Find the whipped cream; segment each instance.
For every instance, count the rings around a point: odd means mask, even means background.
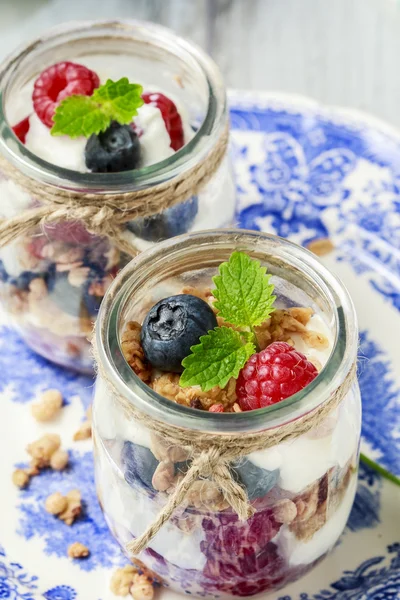
[[[67,136],[52,136],[48,127],[44,125],[37,115],[34,113],[29,117],[30,127],[26,137],[25,146],[34,154],[46,161],[64,168],[82,172],[87,171],[84,153],[87,139],[83,137],[72,139]]]
[[[26,137],[25,145],[33,153],[49,163],[65,168],[81,172],[88,172],[85,163],[84,151],[87,139],[83,137],[72,139],[67,136],[52,136],[49,128],[44,125],[33,110],[32,95],[34,79],[24,86],[15,101],[7,107],[7,115],[9,122],[14,125],[29,115],[30,127]],[[143,132],[140,139],[142,158],[141,166],[145,167],[170,157],[175,152],[170,146],[170,137],[166,129],[162,115],[159,108],[145,104],[138,109],[138,113],[134,120],[137,125]],[[127,76],[130,81],[138,81],[138,74],[132,70],[132,64],[129,57],[83,56],[74,61],[96,71],[102,85],[110,78],[114,80]],[[141,81],[143,88],[146,92],[158,92],[163,93],[174,102],[181,117],[183,127],[185,144],[193,137],[194,133],[190,125],[189,116],[182,102],[170,90],[166,91],[152,84]]]

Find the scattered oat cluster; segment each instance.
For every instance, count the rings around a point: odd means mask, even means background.
[[[63,402],[62,393],[58,390],[54,389],[50,389],[43,393],[39,402],[32,405],[31,411],[33,416],[37,421],[42,422],[50,421],[56,417],[59,413],[61,409]]]
[[[42,469],[49,468],[58,471],[62,471],[68,466],[69,458],[68,452],[61,448],[61,440],[59,434],[47,433],[28,445],[26,449],[31,458],[29,468],[15,470],[12,476],[13,484],[22,489],[28,485],[31,477],[38,475]],[[82,509],[81,495],[79,490],[72,490],[64,496],[59,492],[54,493],[47,497],[45,504],[45,509],[48,513],[57,517],[66,524],[70,526],[81,513]],[[31,410],[33,417],[39,422],[48,422],[56,419],[62,409],[63,401],[61,392],[55,389],[51,389],[44,392],[38,402],[32,405]],[[89,550],[82,544],[77,542],[68,549],[68,555],[72,558],[83,558],[89,556]],[[91,435],[91,428],[83,437],[75,435],[74,439],[85,439]],[[90,423],[89,419],[83,424]],[[86,425],[85,432],[89,430]],[[81,432],[82,427],[77,432]]]
[[[328,238],[320,238],[309,243],[307,247],[309,250],[318,256],[324,256],[328,254],[334,250],[334,246],[332,241]]]
[[[38,475],[42,469],[49,468],[60,472],[68,466],[69,458],[68,452],[61,448],[61,440],[59,434],[47,433],[28,445],[26,449],[31,458],[29,467],[15,470],[12,475],[12,482],[20,489],[27,487],[32,477]],[[154,581],[152,577],[143,566],[128,565],[123,568],[117,569],[111,579],[111,591],[115,594],[121,596],[131,595],[134,600],[152,600],[154,595]],[[59,492],[53,493],[46,498],[44,506],[46,512],[58,519],[68,526],[72,526],[74,522],[82,513],[82,499],[81,492],[75,488],[64,495]],[[31,405],[31,413],[36,421],[45,423],[56,419],[59,415],[63,405],[63,398],[61,392],[55,389],[49,389],[42,394],[38,402]],[[90,405],[86,412],[86,417],[73,437],[74,442],[91,438],[92,422],[92,410]],[[67,548],[67,556],[75,560],[87,558],[90,554],[90,549],[81,542],[76,541]]]
[[[152,600],[154,595],[154,589],[152,580],[145,574],[141,574],[138,572],[138,568],[133,565],[129,565],[116,570],[112,577],[110,588],[113,593],[118,596],[128,596],[129,593],[134,600]]]
[[[81,515],[82,510],[81,495],[79,490],[72,490],[63,497],[59,491],[47,497],[45,504],[45,508],[47,512],[57,517],[65,523],[66,525],[71,526],[77,517]]]
[[[24,488],[29,484],[30,478],[39,474],[41,469],[50,468],[54,470],[61,471],[67,467],[69,460],[69,456],[67,451],[61,448],[61,440],[58,434],[47,433],[35,441],[29,444],[26,449],[31,458],[29,467],[24,469],[17,469],[12,476],[13,483],[20,488]],[[63,405],[63,400],[61,392],[55,389],[49,389],[42,394],[39,402],[33,404],[31,407],[32,416],[39,422],[47,422],[55,420],[60,413]],[[87,418],[80,426],[74,436],[74,441],[84,440],[91,437],[91,409],[88,409]]]
[[[91,437],[92,429],[92,425],[90,420],[85,420],[81,425],[74,435],[73,438],[74,441],[80,441],[88,439]]]
[[[86,546],[79,542],[74,542],[76,543],[71,544],[68,549],[68,556],[73,559],[77,559],[84,558],[88,557],[90,553],[89,549]]]

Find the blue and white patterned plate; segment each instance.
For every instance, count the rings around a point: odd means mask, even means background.
[[[324,108],[309,100],[285,95],[231,93],[232,140],[239,199],[238,219],[241,226],[275,232],[304,244],[321,237],[330,237],[336,248],[322,260],[344,280],[355,301],[360,323],[359,375],[363,399],[363,451],[393,472],[400,474],[400,134],[368,116],[344,110]],[[108,591],[111,568],[126,562],[108,531],[96,499],[94,486],[90,442],[73,442],[72,437],[90,399],[92,383],[88,378],[72,375],[33,355],[4,324],[0,329],[0,586],[0,599],[22,600],[110,600],[115,597]],[[400,600],[400,490],[362,465],[356,499],[346,532],[336,550],[307,577],[272,596],[273,600]],[[26,444],[47,430],[60,433],[65,447],[71,452],[71,468],[65,473],[47,472],[33,479],[28,489],[20,492],[10,483],[13,469],[24,461]],[[54,491],[65,492],[73,488],[81,489],[85,503],[85,515],[70,528],[47,514],[43,507],[45,498]],[[43,389],[57,386],[69,402],[57,423],[47,426],[33,423],[28,405]],[[92,550],[88,560],[73,563],[65,556],[68,545],[78,539]],[[178,600],[178,595],[162,590],[159,600]]]

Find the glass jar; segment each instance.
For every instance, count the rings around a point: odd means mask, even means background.
[[[93,407],[96,481],[98,496],[110,529],[123,548],[151,524],[168,499],[174,484],[165,491],[157,491],[152,476],[161,459],[174,462],[173,478],[186,469],[183,448],[164,448],[158,437],[137,420],[128,420],[110,390],[110,384],[135,408],[158,422],[200,432],[247,434],[271,429],[275,432],[285,424],[312,411],[327,401],[347,377],[356,360],[357,344],[357,325],[353,304],[341,283],[310,252],[281,238],[257,232],[225,230],[196,233],[165,242],[135,258],[114,281],[100,310],[96,338],[100,370],[108,380],[98,377]],[[174,590],[207,598],[229,598],[276,590],[308,572],[332,549],[345,526],[355,496],[361,421],[361,406],[358,385],[354,382],[340,404],[314,428],[296,438],[247,455],[247,467],[263,482],[262,491],[240,476],[256,513],[246,522],[242,522],[226,504],[219,490],[207,479],[198,482],[195,489],[139,556],[140,561]],[[132,320],[141,322],[150,307],[160,299],[179,292],[185,286],[210,287],[218,267],[235,250],[242,250],[261,261],[272,275],[278,307],[310,307],[325,323],[330,333],[331,347],[326,364],[313,382],[302,391],[273,406],[247,412],[217,414],[180,405],[159,395],[138,378],[124,359],[120,342],[126,323]]]
[[[0,84],[2,99],[0,110],[0,153],[16,170],[40,186],[93,194],[119,193],[145,189],[177,178],[196,165],[213,149],[228,123],[225,89],[218,68],[204,52],[160,26],[134,21],[94,22],[71,23],[52,30],[48,34],[19,50],[1,65]],[[135,170],[116,173],[88,173],[74,171],[51,164],[33,153],[16,138],[10,126],[15,124],[15,109],[21,90],[46,67],[60,61],[68,60],[78,62],[87,56],[101,66],[102,57],[109,59],[116,74],[115,78],[123,76],[127,56],[139,82],[151,82],[152,89],[159,89],[174,99],[187,113],[191,139],[181,149],[162,161]],[[89,234],[81,223],[77,221],[48,224],[0,248],[0,296],[2,304],[25,341],[37,352],[52,361],[82,371],[91,371],[92,365],[87,337],[106,289],[118,271],[128,260],[107,239]],[[223,227],[233,222],[235,206],[235,190],[229,161],[226,156],[217,171],[197,195],[156,215],[127,222],[125,236],[140,251],[163,239],[190,231],[214,227]],[[19,186],[18,177],[11,179],[4,173],[0,175],[0,218],[9,218],[26,213],[31,208],[41,204],[40,193],[33,197]],[[65,138],[67,144],[76,141]]]

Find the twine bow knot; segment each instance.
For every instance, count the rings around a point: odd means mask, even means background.
[[[198,194],[216,173],[226,154],[229,136],[229,128],[227,122],[216,143],[204,158],[178,175],[159,184],[129,192],[109,193],[90,193],[84,190],[72,190],[37,182],[21,172],[1,154],[0,157],[0,171],[37,201],[37,205],[9,219],[0,219],[0,247],[7,245],[18,237],[30,233],[37,228],[44,225],[64,221],[81,221],[88,231],[96,235],[108,237],[119,249],[133,256],[137,254],[137,249],[124,233],[124,223],[140,217],[147,217],[161,212]]]

